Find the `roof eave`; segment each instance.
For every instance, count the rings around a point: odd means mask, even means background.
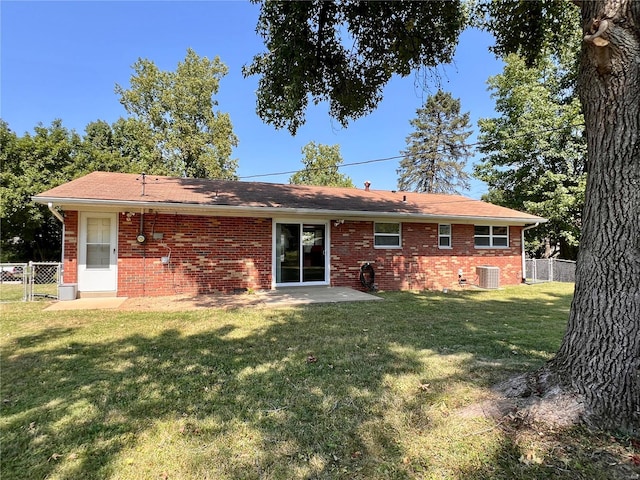
[[[113,200],[104,200],[35,196],[31,199],[38,203],[55,205],[63,208],[74,207],[109,207],[113,209],[149,209],[155,211],[164,211],[214,215],[250,215],[258,217],[290,217],[294,216],[329,217],[349,220],[370,219],[402,219],[420,221],[447,221],[454,220],[460,223],[473,223],[477,221],[496,223],[507,223],[511,225],[527,225],[548,222],[545,218],[533,216],[526,218],[518,217],[463,215],[445,215],[403,212],[391,212],[361,211],[283,207],[218,205],[190,203]]]

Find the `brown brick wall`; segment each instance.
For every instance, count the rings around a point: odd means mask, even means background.
[[[136,238],[140,225],[140,214],[136,215],[129,223],[124,215],[119,215],[118,248],[118,296],[152,296],[182,294],[200,294],[220,292],[232,292],[237,289],[262,289],[271,288],[271,220],[233,217],[210,217],[156,214],[151,213],[144,216],[144,232],[147,239],[144,244],[137,243]],[[169,263],[163,265],[161,257],[169,257]]]
[[[183,294],[228,293],[238,289],[270,289],[272,280],[272,219],[192,216],[148,213],[144,215],[144,232],[147,239],[143,245],[136,242],[140,227],[140,213],[129,220],[121,212],[118,216],[118,296],[153,296]],[[359,278],[361,264],[368,262],[373,265],[376,275],[375,282],[380,290],[425,289],[440,289],[457,286],[459,268],[470,285],[477,282],[475,266],[488,265],[500,267],[500,285],[521,283],[521,227],[510,227],[509,249],[475,249],[473,237],[474,225],[452,224],[452,249],[438,249],[438,224],[402,223],[402,249],[388,249],[374,248],[373,221],[347,221],[337,226],[331,221],[331,269],[330,282],[332,286],[344,286],[362,289]],[[78,212],[68,211],[65,215],[65,237],[64,282],[77,283]],[[163,265],[161,257],[170,257],[169,263]]]
[[[78,279],[78,254],[79,216],[77,211],[64,211],[64,233],[63,246],[64,250],[63,269],[63,274],[62,281],[65,283],[77,283]]]
[[[452,224],[452,249],[438,249],[438,224],[402,223],[402,248],[388,249],[374,248],[373,222],[346,221],[343,225],[331,225],[331,265],[331,285],[336,286],[344,286],[362,289],[359,278],[361,264],[370,262],[375,270],[375,282],[380,290],[427,289],[439,289],[458,286],[458,271],[462,268],[463,276],[469,284],[476,283],[476,266],[485,265],[500,267],[500,285],[520,284],[522,276],[521,253],[521,227],[509,227],[509,248],[475,249],[474,244],[474,225]]]

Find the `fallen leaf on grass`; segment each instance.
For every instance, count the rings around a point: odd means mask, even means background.
[[[179,428],[179,433],[184,434],[199,435],[201,432],[200,428],[193,424],[189,423],[187,423]]]
[[[307,363],[315,363],[317,362],[317,358],[315,356],[311,355],[309,355],[306,360]]]
[[[427,391],[429,390],[430,386],[430,384],[428,383],[423,383],[419,385],[419,389],[426,392]]]
[[[50,462],[52,460],[56,461],[63,455],[58,453],[53,453],[49,458],[47,461]]]
[[[448,407],[445,402],[441,402],[439,406],[438,407],[440,411],[441,414],[445,417],[449,416],[450,414],[449,408]]]
[[[538,465],[542,464],[543,460],[539,457],[537,456],[535,452],[527,452],[526,454],[522,454],[519,459],[520,463],[522,463],[526,465],[531,465],[533,464]]]

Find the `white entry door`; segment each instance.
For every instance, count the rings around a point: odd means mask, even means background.
[[[78,261],[78,291],[83,292],[115,292],[117,288],[117,213],[99,213],[81,212],[80,217],[80,223]]]

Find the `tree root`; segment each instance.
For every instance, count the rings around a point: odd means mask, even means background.
[[[546,366],[542,368],[535,372],[526,373],[506,380],[495,387],[494,391],[497,397],[497,405],[502,414],[515,414],[528,423],[543,423],[553,427],[566,427],[585,422],[585,407],[580,395],[574,390],[562,385]]]
[[[508,421],[514,421],[522,425],[542,424],[550,428],[556,428],[569,427],[583,423],[589,425],[585,413],[585,407],[580,395],[572,389],[562,386],[545,366],[536,372],[530,372],[513,377],[501,383],[494,387],[491,397],[481,403],[468,406],[458,412],[464,417],[475,417],[480,416],[493,419],[499,422]]]

